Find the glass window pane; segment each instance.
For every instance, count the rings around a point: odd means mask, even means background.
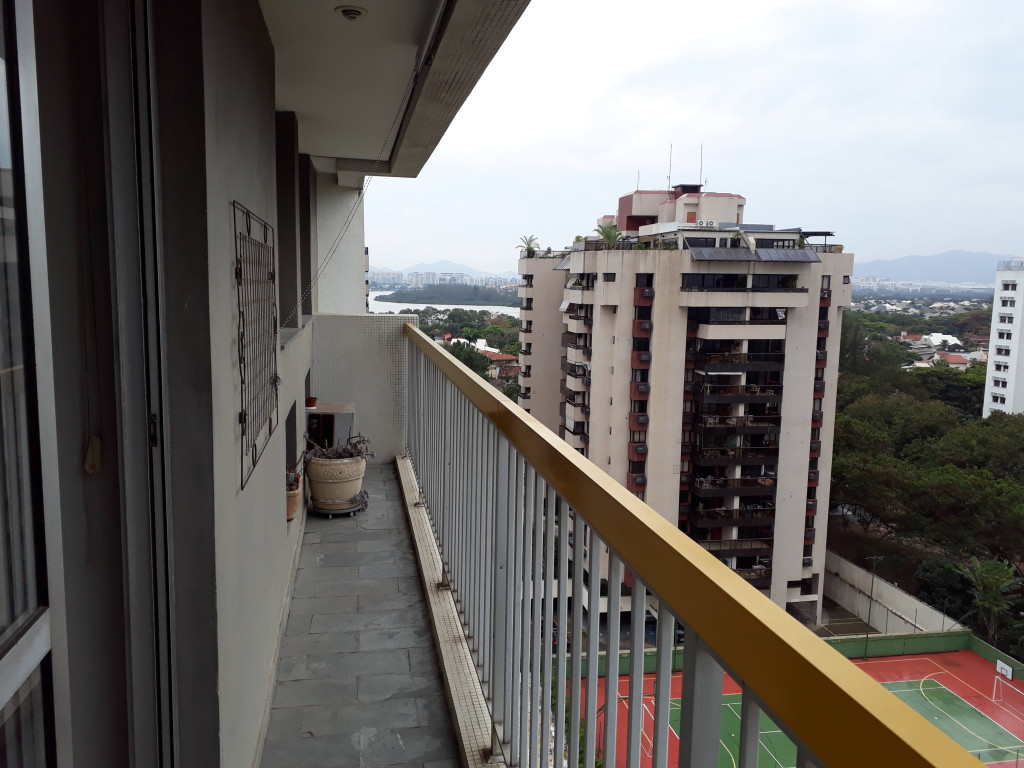
[[[17,631],[38,605],[32,524],[34,504],[31,494],[31,468],[26,388],[30,381],[26,374],[25,345],[23,334],[23,286],[24,254],[19,254],[17,238],[15,166],[10,117],[7,57],[7,3],[0,3],[0,644]]]
[[[0,711],[0,765],[16,768],[46,768],[46,752],[45,723],[46,717],[42,670],[37,668],[10,701]]]

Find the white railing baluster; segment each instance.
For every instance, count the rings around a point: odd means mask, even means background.
[[[628,705],[627,765],[631,768],[638,768],[641,764],[641,751],[643,747],[644,704],[644,663],[646,591],[634,573],[632,578],[630,640],[630,663]]]
[[[600,622],[601,565],[603,544],[594,530],[588,528],[587,532],[589,541],[589,575],[587,623],[588,629],[585,722],[584,766],[592,766],[596,764],[597,732],[598,687]]]
[[[552,644],[555,628],[554,601],[556,552],[556,509],[557,499],[553,488],[547,485],[545,507],[543,608],[542,631],[542,647],[544,651],[542,660],[541,701],[541,731],[542,745],[546,745],[552,728],[553,658],[556,649]],[[564,689],[564,684],[557,687]],[[543,749],[545,755],[547,750]]]
[[[571,665],[569,715],[569,724],[567,736],[569,747],[569,768],[577,768],[580,764],[581,678],[583,607],[585,592],[583,575],[585,558],[584,525],[582,517],[574,510],[573,519],[572,548],[573,574],[571,587],[572,595],[572,639],[570,647]]]
[[[511,697],[509,704],[511,728],[508,741],[511,747],[509,765],[514,767],[519,765],[519,751],[521,744],[521,712],[520,703],[523,689],[522,680],[522,642],[523,628],[522,624],[523,576],[523,523],[525,511],[525,464],[520,454],[515,451],[515,495],[510,539],[512,547],[512,558],[509,571],[513,589],[509,608],[512,612],[511,623],[511,679],[510,683]]]
[[[758,756],[760,744],[760,720],[761,712],[751,693],[744,688],[742,693],[741,708],[741,718],[739,740],[738,768],[758,768]]]
[[[605,719],[604,730],[603,758],[605,768],[616,768],[618,743],[617,731],[620,643],[621,626],[620,617],[622,569],[622,562],[613,549],[609,549],[607,630],[607,643],[604,715]]]
[[[652,765],[656,768],[665,768],[668,763],[668,742],[670,713],[674,621],[666,606],[659,601],[659,609],[657,619],[656,647],[655,692],[653,747]]]
[[[530,729],[529,734],[529,768],[540,768],[541,752],[540,740],[542,715],[545,689],[541,683],[541,658],[545,655],[544,650],[543,638],[545,626],[542,619],[542,608],[544,600],[543,566],[544,562],[544,539],[546,511],[545,504],[548,485],[539,475],[536,479],[534,503],[533,530],[533,568],[531,582],[531,645],[530,650],[531,680],[529,700]],[[547,741],[545,732],[545,746]]]
[[[718,762],[724,672],[712,655],[704,642],[691,627],[685,626],[685,642],[680,737],[680,768],[703,768]]]
[[[511,452],[508,442],[503,436],[497,435],[497,481],[494,488],[496,507],[492,541],[492,556],[494,589],[492,602],[493,612],[493,639],[492,670],[490,676],[490,694],[494,731],[492,750],[493,754],[503,754],[503,744],[507,739],[507,707],[506,689],[510,682],[510,670],[508,666],[508,635],[510,628],[509,616],[510,600],[508,571],[510,552],[508,544],[510,507],[513,503],[510,466]]]
[[[566,688],[567,678],[567,653],[569,641],[568,631],[569,557],[570,548],[569,533],[571,524],[569,507],[563,498],[557,496],[558,530],[558,576],[557,599],[558,619],[557,656],[555,682],[556,688],[556,704],[553,716],[555,721],[555,732],[554,753],[557,767],[569,752],[566,730],[567,716],[566,705],[567,693]]]

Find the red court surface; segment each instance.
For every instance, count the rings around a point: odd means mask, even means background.
[[[993,701],[993,688],[996,675],[994,665],[968,650],[944,653],[871,658],[851,661],[880,683],[933,680],[948,689],[1017,738],[1024,741],[1024,681],[1015,680],[1010,684],[1016,689],[1004,693],[1005,701]],[[629,712],[626,702],[620,699],[617,715],[619,765],[625,765]],[[655,679],[652,673],[644,676],[644,732],[653,733],[653,722]],[[605,678],[600,678],[598,688],[598,706],[602,708],[598,718],[599,747],[603,745],[604,727]],[[669,765],[677,764],[679,743],[677,734],[669,730]],[[682,674],[677,672],[672,677],[670,699],[679,700],[682,694]],[[723,696],[740,693],[739,686],[726,675],[723,685]],[[651,765],[650,736],[645,734],[641,765]],[[628,696],[629,676],[623,674],[619,679],[620,697]],[[989,764],[1013,767],[1014,762]]]

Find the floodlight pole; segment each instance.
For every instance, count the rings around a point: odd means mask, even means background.
[[[875,578],[875,573],[878,561],[885,558],[880,555],[874,555],[867,558],[872,564],[868,612],[866,622],[868,626],[865,635],[865,642],[863,660],[867,661],[868,655],[868,650],[869,636],[871,627],[870,622],[873,603],[873,589]]]

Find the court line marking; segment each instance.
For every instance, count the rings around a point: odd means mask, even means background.
[[[930,699],[924,689],[924,682],[929,679],[934,675],[939,673],[933,673],[920,681],[920,690],[925,699],[933,706],[951,720],[961,727],[963,730],[972,735],[984,743],[988,743],[992,748],[999,748],[994,743],[977,734],[943,709]],[[954,692],[942,686],[947,691],[966,703],[989,720],[990,722],[994,722],[972,705]],[[940,681],[933,681],[938,683]],[[938,690],[933,688],[932,690]]]

